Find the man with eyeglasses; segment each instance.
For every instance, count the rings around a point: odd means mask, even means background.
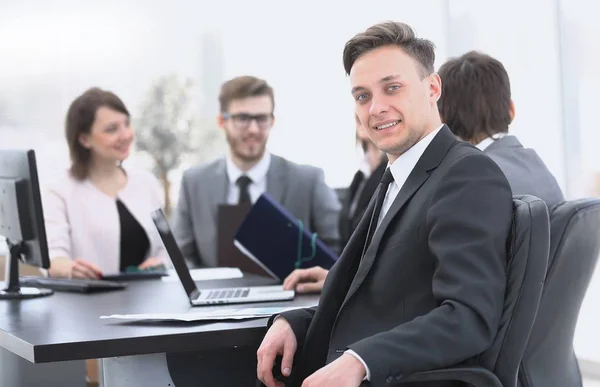
[[[230,80],[223,84],[219,95],[220,109],[218,123],[225,133],[229,148],[227,155],[212,162],[187,170],[183,176],[174,222],[174,228],[178,243],[190,267],[217,266],[217,213],[219,204],[253,204],[265,191],[307,226],[337,252],[339,240],[338,222],[341,206],[334,191],[325,184],[323,171],[316,167],[296,164],[270,153],[265,147],[274,122],[274,92],[266,81],[250,76],[242,76]]]

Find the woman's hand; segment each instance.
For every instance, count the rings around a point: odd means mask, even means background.
[[[100,268],[94,264],[80,258],[73,260],[63,257],[52,259],[49,274],[52,277],[74,278],[85,279],[100,279],[102,276],[102,272]]]

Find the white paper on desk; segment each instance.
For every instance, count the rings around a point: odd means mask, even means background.
[[[194,281],[213,280],[226,279],[239,278],[243,278],[243,273],[237,268],[217,267],[219,268],[207,268],[191,269],[190,273]],[[162,280],[166,282],[175,282],[180,281],[175,270],[169,270],[168,273],[170,275],[162,277]]]
[[[237,308],[219,309],[208,311],[196,311],[184,313],[164,313],[142,314],[118,314],[106,316],[100,316],[100,319],[115,319],[139,321],[142,320],[175,321],[207,321],[251,319],[254,318],[269,317],[275,314],[282,313],[289,310],[297,309],[300,307],[267,307],[249,308]]]

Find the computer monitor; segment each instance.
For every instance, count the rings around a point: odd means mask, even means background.
[[[20,287],[19,280],[19,260],[27,264],[46,269],[50,267],[50,263],[40,193],[35,154],[34,150],[0,150],[0,235],[5,237],[9,251],[6,258],[6,267],[5,276],[6,288],[0,291],[0,299],[21,299],[48,296],[54,292],[49,289],[42,289],[27,287]]]

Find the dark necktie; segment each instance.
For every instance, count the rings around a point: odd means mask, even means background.
[[[377,227],[378,222],[381,212],[383,204],[388,188],[389,184],[394,181],[394,179],[389,167],[388,167],[383,175],[378,188],[377,192],[377,196],[373,212],[370,221],[367,236],[362,254],[363,256],[367,249],[371,241]]]
[[[237,179],[236,184],[238,185],[239,189],[239,197],[238,204],[247,204],[251,203],[250,195],[249,192],[248,188],[252,181],[248,176],[244,175],[242,175]]]

